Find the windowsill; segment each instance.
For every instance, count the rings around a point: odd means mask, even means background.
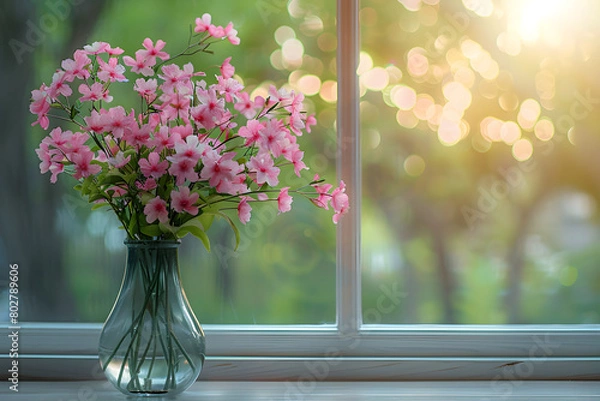
[[[390,400],[395,399],[440,401],[465,400],[523,400],[532,401],[554,399],[563,401],[600,399],[600,382],[519,381],[473,382],[309,382],[233,382],[201,381],[196,383],[185,393],[175,398],[180,401],[195,400],[227,401],[278,400]],[[3,401],[16,400],[40,401],[70,399],[92,400],[99,401],[128,399],[105,381],[81,381],[77,382],[20,382],[18,394],[8,390],[8,383],[0,392]],[[155,400],[164,398],[158,397],[151,397]]]

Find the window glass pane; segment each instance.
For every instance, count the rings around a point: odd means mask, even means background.
[[[598,175],[600,84],[597,72],[600,66],[600,3],[594,1],[388,0],[361,1],[362,50],[359,69],[361,90],[363,200],[362,235],[363,310],[365,323],[450,323],[473,324],[532,323],[600,323],[600,270],[597,262],[600,256],[600,189]]]
[[[73,6],[64,24],[52,28],[33,49],[36,68],[27,70],[31,75],[17,91],[24,94],[16,130],[9,135],[31,136],[19,143],[27,163],[25,172],[15,169],[22,184],[32,180],[22,193],[27,202],[20,204],[3,181],[3,198],[10,200],[16,218],[12,228],[0,231],[1,293],[6,287],[9,263],[18,263],[20,267],[21,321],[59,321],[102,322],[110,311],[121,281],[125,260],[124,233],[114,215],[105,209],[93,211],[72,187],[77,183],[70,177],[61,174],[56,185],[49,184],[49,175],[41,176],[37,168],[39,162],[34,152],[43,135],[39,127],[27,128],[35,117],[26,112],[32,83],[49,82],[61,59],[72,57],[74,49],[95,41],[105,41],[122,48],[131,56],[146,37],[167,41],[166,51],[173,56],[185,48],[194,18],[209,12],[215,25],[224,25],[233,20],[242,44],[236,47],[224,42],[212,46],[215,54],[198,54],[178,61],[179,66],[190,61],[200,70],[207,72],[207,82],[212,83],[222,61],[229,56],[249,94],[266,96],[270,84],[306,93],[305,108],[316,115],[319,124],[298,140],[305,152],[304,160],[311,170],[302,172],[303,181],[295,177],[292,166],[283,167],[280,179],[294,188],[309,182],[316,173],[333,183],[335,179],[335,49],[335,2],[264,0],[257,2],[151,1],[145,0]],[[251,221],[246,226],[239,224],[241,239],[238,252],[234,251],[235,238],[227,223],[218,220],[209,230],[212,250],[209,254],[198,239],[185,237],[179,253],[184,290],[201,323],[272,324],[314,324],[335,322],[335,227],[331,221],[331,213],[317,208],[308,200],[296,195],[291,212],[279,215],[275,203],[253,206]],[[95,8],[98,18],[84,17],[76,23],[71,20],[83,6]],[[55,12],[40,2],[31,19],[36,21]],[[130,88],[121,90],[116,84],[111,90],[115,107]],[[10,158],[13,148],[1,147],[2,158]],[[137,107],[133,100],[126,98],[125,107]],[[239,221],[234,211],[230,217]],[[8,318],[3,311],[0,320]],[[3,296],[0,307],[7,301]]]

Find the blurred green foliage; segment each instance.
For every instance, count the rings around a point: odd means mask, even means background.
[[[544,109],[544,115],[555,122],[570,109],[573,91],[596,87],[597,46],[589,64],[578,64],[555,49],[528,48],[515,57],[497,51],[496,37],[505,28],[506,16],[479,17],[458,1],[424,1],[416,12],[409,10],[396,0],[365,0],[361,2],[362,51],[370,57],[373,67],[388,68],[389,82],[383,90],[361,89],[363,197],[362,224],[363,307],[366,323],[453,323],[476,324],[532,323],[600,323],[599,212],[600,187],[597,173],[598,118],[594,116],[577,121],[576,131],[582,139],[578,148],[564,132],[547,142],[537,139],[530,130],[521,132],[533,145],[533,168],[525,169],[507,144],[483,140],[480,122],[488,115],[504,121],[515,119],[516,110],[504,110],[498,103],[502,94],[541,100],[536,88],[536,73],[550,64],[557,80],[554,109]],[[240,251],[234,252],[232,235],[225,225],[216,223],[210,233],[213,250],[209,255],[198,241],[185,239],[180,254],[184,289],[201,323],[280,324],[335,323],[335,229],[328,214],[297,197],[291,212],[277,217],[274,209],[255,207],[252,221],[242,228]],[[269,83],[297,85],[301,76],[317,76],[321,84],[335,80],[335,2],[311,0],[260,0],[256,2],[151,1],[109,1],[87,42],[106,41],[132,55],[146,37],[165,40],[171,56],[184,48],[193,19],[208,11],[218,25],[233,21],[242,41],[240,46],[214,46],[215,55],[201,54],[188,59],[210,76],[227,55],[250,92]],[[62,206],[57,230],[64,240],[69,284],[75,296],[80,321],[104,321],[119,288],[125,260],[123,237],[110,213],[89,211],[86,204],[73,199]],[[484,79],[474,73],[471,105],[462,116],[470,131],[451,146],[441,140],[434,125],[422,120],[413,126],[390,100],[394,85],[406,85],[444,105],[443,86],[457,76],[449,55],[468,39],[480,43],[512,81],[505,88],[499,79]],[[314,168],[304,176],[316,174],[335,180],[335,104],[322,86],[321,92],[307,97],[308,108],[317,114],[319,124],[305,140],[305,160]],[[289,27],[304,47],[300,65],[283,61],[276,33],[280,27]],[[417,78],[407,70],[409,50],[420,47],[426,49],[431,75]],[[459,12],[469,16],[470,25],[439,44],[438,53],[431,53],[432,42],[451,26],[447,16]],[[36,53],[40,79],[48,81],[57,60],[50,43]],[[580,199],[589,203],[588,212],[567,220]],[[389,291],[399,288],[399,302],[383,312],[381,304],[390,305]],[[507,182],[505,171],[512,171],[519,183]],[[479,202],[490,203],[488,211],[477,213]],[[496,94],[488,97],[489,84],[496,85]],[[135,108],[133,96],[121,104]],[[115,100],[128,97],[114,88]],[[71,182],[59,182],[67,195]],[[502,185],[506,195],[492,195]],[[59,31],[51,40],[60,42],[62,35]],[[574,65],[585,67],[579,75]]]

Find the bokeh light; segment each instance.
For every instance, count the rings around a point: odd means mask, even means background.
[[[500,131],[500,136],[506,144],[511,145],[521,138],[521,130],[519,126],[513,121],[508,121],[503,123]]]
[[[357,73],[359,76],[366,72],[367,71],[373,68],[374,65],[371,57],[367,52],[361,51],[359,57],[359,64],[357,68]]]
[[[410,111],[398,110],[396,114],[396,120],[398,124],[406,128],[414,128],[418,125],[419,121],[415,115]]]
[[[523,161],[527,160],[532,156],[533,152],[533,146],[530,140],[523,138],[515,142],[512,147],[512,153],[514,158],[518,161]]]
[[[535,136],[539,139],[543,141],[547,141],[553,138],[555,132],[554,125],[551,120],[545,118],[541,118],[535,125],[534,130]]]
[[[298,90],[307,96],[311,96],[315,95],[320,92],[321,86],[321,82],[320,78],[315,75],[309,74],[303,76],[298,80],[297,84]]]
[[[404,161],[403,166],[405,171],[409,176],[416,177],[420,176],[424,172],[426,165],[425,161],[420,155],[412,154],[407,157]]]
[[[466,9],[470,10],[476,14],[481,17],[489,17],[493,14],[494,10],[494,5],[492,0],[462,0],[463,3]]]
[[[325,101],[329,103],[335,103],[337,100],[337,82],[335,81],[327,80],[321,85],[321,89],[319,93],[320,97]]]
[[[390,97],[393,104],[401,110],[411,110],[414,106],[417,100],[417,96],[416,91],[412,88],[405,85],[397,85],[392,88],[390,93]]]
[[[541,111],[541,105],[535,100],[530,98],[523,101],[520,108],[517,118],[518,123],[523,129],[528,131],[532,130],[540,115]]]
[[[295,38],[289,38],[283,43],[282,48],[282,54],[283,62],[293,68],[298,68],[302,63],[302,58],[304,54],[304,46],[301,41]]]
[[[421,77],[427,74],[429,67],[429,61],[424,54],[425,50],[421,48],[412,48],[407,54],[407,68],[410,75],[414,77]]]
[[[363,73],[360,77],[360,83],[370,90],[375,91],[380,91],[387,87],[389,81],[389,77],[386,69],[379,67],[375,67]]]
[[[289,39],[297,38],[296,37],[295,30],[288,26],[284,25],[277,28],[277,29],[274,33],[274,37],[277,43],[281,46]]]
[[[459,110],[465,110],[471,105],[472,97],[471,93],[461,82],[452,81],[443,86],[443,94],[446,99],[453,105],[451,106]]]
[[[516,56],[520,54],[522,49],[520,36],[514,32],[510,31],[504,31],[498,35],[496,43],[499,50],[511,56]]]
[[[412,11],[417,11],[421,8],[422,2],[421,0],[398,0],[407,10]]]

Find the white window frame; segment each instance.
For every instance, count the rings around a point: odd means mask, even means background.
[[[337,318],[335,324],[312,326],[263,326],[205,325],[208,357],[201,380],[293,380],[298,384],[318,380],[451,380],[600,379],[600,325],[362,325],[360,266],[360,211],[361,187],[359,125],[359,96],[356,70],[359,51],[359,0],[337,0],[338,44],[337,56],[338,88],[338,173],[347,185],[351,209],[338,226],[337,267]],[[20,379],[102,379],[97,357],[97,346],[101,324],[28,323],[22,324],[19,333]],[[5,326],[0,331],[0,360],[8,360],[9,330]],[[0,377],[6,378],[7,372],[2,370]]]

